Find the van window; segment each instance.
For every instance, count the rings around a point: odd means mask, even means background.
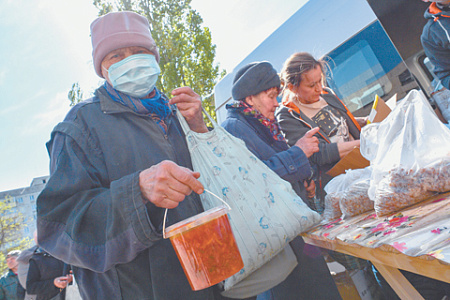
[[[377,95],[386,101],[396,94],[398,98],[403,98],[410,89],[417,88],[417,84],[381,25],[379,21],[375,21],[357,34],[329,53],[327,56],[329,63],[329,71],[327,75],[327,84],[347,106],[352,113],[356,116],[365,116],[369,114],[372,103]]]

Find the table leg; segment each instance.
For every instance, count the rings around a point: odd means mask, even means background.
[[[372,263],[394,290],[399,297],[403,300],[424,300],[424,299],[403,275],[398,269],[379,263],[371,261]]]

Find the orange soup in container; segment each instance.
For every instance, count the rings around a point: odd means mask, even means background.
[[[192,289],[195,291],[209,287],[222,281],[240,271],[244,265],[229,222],[227,213],[229,208],[221,206],[209,210],[168,227],[165,231],[165,236],[170,239],[179,259],[190,284]]]

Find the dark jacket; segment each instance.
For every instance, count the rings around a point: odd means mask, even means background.
[[[296,146],[289,148],[285,141],[276,141],[272,136],[268,128],[261,124],[256,118],[246,116],[242,113],[242,109],[227,106],[227,118],[221,125],[233,135],[243,140],[250,151],[282,178],[291,183],[296,193],[306,200],[306,192],[303,185],[303,180],[308,178],[311,174],[311,168],[308,159],[302,150]],[[314,246],[306,245],[301,237],[297,237],[290,244],[297,258],[298,264],[285,281],[262,295],[263,299],[272,293],[280,299],[341,299],[337,288],[326,264],[318,249]]]
[[[64,294],[59,288],[54,285],[54,279],[67,274],[64,274],[64,263],[61,261],[53,257],[44,251],[38,248],[34,253],[29,262],[29,268],[26,283],[26,289],[28,293],[37,295],[36,300],[65,299]]]
[[[434,66],[434,72],[441,81],[442,84],[445,88],[450,89],[450,11],[443,11],[437,7],[436,3],[434,1],[425,12],[424,17],[429,20],[424,27],[421,37],[421,42],[424,49],[425,53]]]
[[[56,126],[47,145],[51,158],[51,175],[46,186],[37,199],[38,229],[40,246],[57,258],[71,265],[83,299],[175,299],[212,299],[212,288],[196,292],[192,291],[170,241],[162,239],[162,222],[164,210],[144,200],[140,190],[139,181],[140,172],[165,160],[170,160],[182,166],[192,169],[192,164],[183,132],[174,113],[166,121],[168,128],[167,133],[149,116],[136,113],[127,107],[111,100],[104,87],[100,87],[93,98],[73,107],[63,122]],[[166,227],[201,212],[203,208],[197,194],[192,193],[174,209],[169,210]]]
[[[311,168],[308,159],[302,150],[297,146],[289,148],[285,141],[278,141],[273,138],[268,128],[263,125],[255,118],[246,116],[242,113],[242,109],[227,106],[227,119],[221,124],[225,129],[234,136],[244,141],[248,149],[257,157],[282,178],[290,183],[297,194],[305,200],[307,199],[303,181],[311,176]]]
[[[8,269],[8,272],[3,275],[0,279],[0,300],[14,300],[19,299],[17,295],[17,288],[19,284],[17,275],[12,271],[13,270]]]
[[[294,103],[288,102],[278,107],[275,115],[289,145],[293,145],[299,139],[304,136],[307,131],[317,126],[314,121],[309,118],[302,112],[298,108]],[[331,176],[324,174],[330,169],[340,160],[338,148],[336,143],[331,143],[325,132],[321,130],[315,135],[319,140],[319,151],[311,156],[310,159],[316,174],[316,182],[321,190],[331,178]],[[329,105],[339,110],[345,118],[351,135],[355,139],[359,139],[361,127],[343,102],[338,98],[328,89],[324,89],[324,93],[321,95]]]

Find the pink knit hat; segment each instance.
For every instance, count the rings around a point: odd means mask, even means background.
[[[150,32],[148,20],[144,17],[136,13],[127,11],[112,12],[98,18],[91,23],[91,38],[93,49],[93,61],[95,70],[98,76],[103,77],[101,69],[101,64],[106,55],[112,51],[121,48],[133,46],[140,46],[146,48],[154,53],[158,63],[159,61],[159,53],[155,43]]]

